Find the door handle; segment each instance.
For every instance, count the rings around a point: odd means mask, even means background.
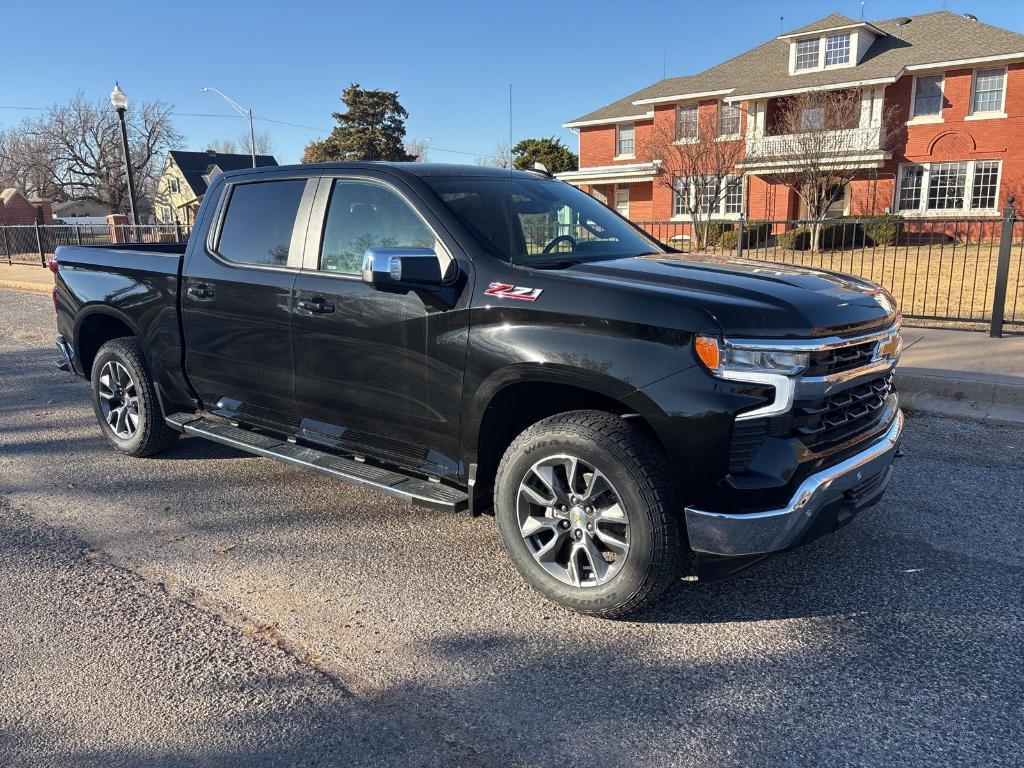
[[[199,299],[212,298],[215,294],[215,289],[206,284],[195,284],[197,285],[192,285],[187,288],[187,294],[191,297]]]
[[[298,308],[305,311],[316,314],[324,314],[333,312],[335,308],[333,304],[327,302],[323,299],[318,298],[313,300],[299,300],[297,304]]]

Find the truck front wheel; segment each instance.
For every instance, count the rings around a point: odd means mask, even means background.
[[[530,584],[553,602],[575,611],[614,618],[639,610],[654,601],[680,574],[683,553],[678,524],[671,510],[676,497],[664,452],[643,429],[614,414],[598,411],[573,411],[549,417],[528,428],[511,443],[500,464],[495,481],[495,509],[500,538],[512,562]]]
[[[138,341],[130,337],[114,339],[103,344],[95,356],[91,373],[92,397],[95,414],[108,441],[120,452],[137,457],[151,456],[167,449],[177,440],[179,434],[165,423]]]

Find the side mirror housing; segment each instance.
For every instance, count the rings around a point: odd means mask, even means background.
[[[417,288],[440,287],[446,278],[441,260],[432,248],[398,248],[374,247],[366,250],[363,257],[362,270],[362,281],[373,287],[384,290],[409,290]]]

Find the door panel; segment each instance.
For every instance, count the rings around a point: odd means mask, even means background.
[[[299,418],[294,396],[294,374],[291,341],[291,306],[293,285],[300,265],[308,211],[317,181],[291,180],[238,184],[224,193],[223,214],[213,231],[219,231],[217,242],[194,250],[186,266],[182,294],[182,320],[185,338],[187,374],[206,408],[244,421],[294,430]]]
[[[457,460],[459,414],[466,335],[460,310],[440,310],[426,305],[418,295],[382,292],[365,285],[357,275],[364,249],[374,246],[432,247],[440,253],[445,247],[405,199],[390,188],[368,180],[338,180],[334,187],[324,178],[318,196],[323,195],[326,223],[315,269],[304,269],[295,282],[293,296],[293,340],[297,394],[304,437],[441,476],[450,476],[460,472]]]

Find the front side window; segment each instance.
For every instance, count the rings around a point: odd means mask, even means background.
[[[930,165],[929,176],[927,210],[933,210],[963,209],[965,205],[966,163],[938,163]]]
[[[698,137],[699,128],[698,117],[698,104],[689,104],[678,107],[677,112],[677,139],[694,139]]]
[[[356,274],[360,272],[364,253],[369,248],[432,248],[440,254],[440,246],[429,227],[407,202],[391,189],[372,182],[352,180],[336,180],[332,190],[324,230],[319,269],[344,274]]]
[[[297,213],[306,183],[306,180],[283,180],[237,184],[232,186],[216,249],[218,254],[228,261],[243,264],[284,267],[288,265],[290,243]]]
[[[935,75],[933,76],[924,76],[917,78],[916,83],[913,110],[913,117],[940,115],[942,110],[943,90],[943,75]]]
[[[518,264],[529,264],[552,258],[552,253],[578,261],[605,259],[663,251],[658,243],[644,235],[588,194],[566,183],[538,178],[526,178],[521,174],[513,176],[482,175],[422,176],[423,181],[438,195],[441,201],[487,252],[498,258]],[[616,208],[628,205],[628,185],[620,185],[613,194]]]
[[[839,65],[849,63],[850,57],[850,49],[851,37],[850,33],[829,35],[826,39],[825,60],[825,66]]]
[[[723,102],[719,104],[719,117],[718,136],[731,136],[738,135],[740,131],[740,107],[737,105]]]
[[[1006,69],[997,69],[979,70],[975,72],[972,112],[1000,112],[1003,107],[1003,94]]]
[[[635,142],[634,124],[623,124],[618,126],[617,131],[617,139],[616,156],[628,156],[634,154]]]
[[[795,70],[799,71],[818,67],[819,51],[819,38],[797,41],[796,47]]]

